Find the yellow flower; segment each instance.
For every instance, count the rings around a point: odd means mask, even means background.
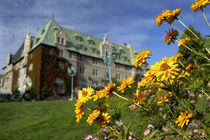
[[[207,6],[209,3],[210,5],[210,1],[208,0],[198,0],[196,3],[191,5],[191,8],[193,12],[200,10],[201,10]]]
[[[85,103],[89,100],[92,99],[92,95],[94,94],[94,89],[93,89],[90,87],[86,88],[83,88],[83,89],[78,92],[80,92],[79,99],[81,102]]]
[[[172,56],[172,59],[174,63],[178,63],[178,59],[184,55],[182,53],[178,53],[174,56]]]
[[[105,127],[107,123],[111,122],[110,121],[110,115],[109,117],[108,113],[101,113],[99,117],[98,117],[96,121],[101,127]]]
[[[201,98],[204,96],[201,94],[198,95],[200,99]]]
[[[181,112],[181,114],[178,118],[176,122],[177,124],[178,122],[178,126],[182,128],[183,128],[184,124],[188,125],[189,121],[189,117],[190,119],[192,117],[192,113],[188,112],[190,111],[184,111],[186,112]]]
[[[183,38],[178,41],[178,45],[179,47],[183,45],[183,44],[187,44],[186,43],[191,41],[191,40],[188,36],[187,38]]]
[[[100,91],[96,91],[96,93],[93,97],[94,102],[95,101],[104,97],[105,97],[105,91],[103,90],[98,90]]]
[[[186,68],[186,70],[190,70],[191,69],[193,65],[192,65],[190,62]]]
[[[152,67],[151,65],[151,69],[156,77],[158,81],[164,81],[170,79],[174,79],[175,77],[178,73],[180,69],[179,68],[175,68],[179,65],[175,63],[174,63],[172,59],[170,58],[163,58],[160,63],[158,62],[156,62]]]
[[[171,15],[171,11],[166,9],[167,10],[163,10],[163,13],[159,14],[156,19],[156,22],[157,26],[163,25],[162,24],[165,20],[166,22],[166,18]]]
[[[143,51],[141,48],[141,53],[134,55],[137,57],[132,59],[133,62],[131,63],[135,64],[136,69],[138,66],[142,66],[141,65],[146,63],[146,59],[151,58],[147,56],[151,56],[151,53],[153,53],[149,50]]]
[[[134,104],[137,105],[141,104],[141,102],[142,102],[146,99],[144,94],[140,93],[139,89],[136,90],[136,95],[134,95]]]
[[[165,38],[164,42],[169,45],[170,45],[171,41],[173,44],[175,39],[176,40],[178,35],[179,35],[178,31],[176,30],[171,29],[171,31],[169,30],[170,31],[165,31],[167,34],[167,36],[162,38]]]
[[[163,103],[164,102],[168,102],[167,96],[162,96],[164,97],[160,97],[161,101],[157,102],[158,105]]]
[[[75,107],[76,118],[76,122],[79,123],[80,123],[80,121],[82,117],[84,114],[84,107],[85,103],[84,103],[79,100],[77,100],[77,103],[75,105],[76,109]]]
[[[176,18],[177,20],[177,18],[180,14],[181,13],[181,9],[180,8],[173,11],[165,9],[167,10],[163,10],[163,13],[159,14],[157,18],[156,17],[156,22],[157,26],[163,25],[161,24],[165,21],[169,23],[170,24],[172,24],[173,23]]]
[[[122,80],[121,85],[118,87],[117,88],[120,92],[124,93],[124,92],[127,87],[131,87],[132,84],[134,84],[134,80],[130,77],[129,77],[126,79]]]
[[[115,83],[109,83],[104,89],[104,95],[107,99],[108,98],[113,95],[112,94],[112,93],[115,89]]]
[[[95,110],[90,114],[89,115],[89,116],[87,120],[87,121],[89,124],[90,125],[97,119],[100,114],[100,111],[99,110]]]

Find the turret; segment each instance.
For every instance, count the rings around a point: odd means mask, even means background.
[[[31,40],[30,32],[28,32],[27,31],[26,36],[24,43],[24,55],[28,54],[30,50]]]
[[[7,65],[9,65],[10,64],[11,56],[10,52],[8,52],[7,61]]]

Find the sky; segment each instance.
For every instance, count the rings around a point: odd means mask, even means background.
[[[107,32],[109,41],[121,45],[124,43],[131,44],[139,53],[142,47],[143,50],[148,49],[152,51],[152,55],[148,62],[151,65],[165,57],[170,57],[174,55],[178,52],[178,47],[176,43],[169,46],[164,43],[164,39],[162,37],[166,36],[165,30],[169,30],[173,27],[165,23],[159,27],[155,23],[155,18],[163,11],[161,10],[169,9],[173,10],[177,8],[181,8],[182,12],[179,17],[180,20],[184,22],[188,26],[193,25],[196,30],[200,31],[202,35],[210,35],[209,28],[204,19],[201,11],[193,12],[190,8],[195,1],[193,0],[0,0],[0,74],[2,73],[2,69],[6,64],[6,59],[9,52],[13,54],[15,53],[24,41],[27,31],[29,31],[33,37],[37,30],[44,26],[49,20],[53,16],[60,26],[64,27],[102,39]],[[210,20],[210,7],[207,6],[204,11],[208,19]],[[173,24],[182,31],[185,29],[177,20]]]

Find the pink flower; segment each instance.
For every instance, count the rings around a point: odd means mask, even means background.
[[[167,127],[162,127],[162,129],[165,133],[166,132],[168,131]]]
[[[149,129],[145,131],[144,134],[146,136],[150,133],[150,129]]]
[[[195,103],[195,100],[191,100],[190,102],[191,104]]]
[[[195,128],[194,133],[197,133],[199,131],[196,129]]]
[[[152,128],[154,129],[154,126],[150,124],[148,126],[149,129]]]

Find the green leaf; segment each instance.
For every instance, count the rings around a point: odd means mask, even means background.
[[[197,83],[199,82],[196,83],[191,85],[186,88],[188,90],[197,90],[201,88],[201,84],[203,83]]]
[[[142,139],[144,140],[151,140],[151,138],[155,135],[157,131],[155,131],[153,132],[147,136]]]
[[[200,113],[202,114],[205,110],[205,97],[203,96],[204,97],[200,98],[198,96],[197,101],[195,105],[195,110]]]
[[[131,128],[131,121],[128,126],[127,126],[125,130],[125,134],[126,138],[129,136],[130,126]]]

